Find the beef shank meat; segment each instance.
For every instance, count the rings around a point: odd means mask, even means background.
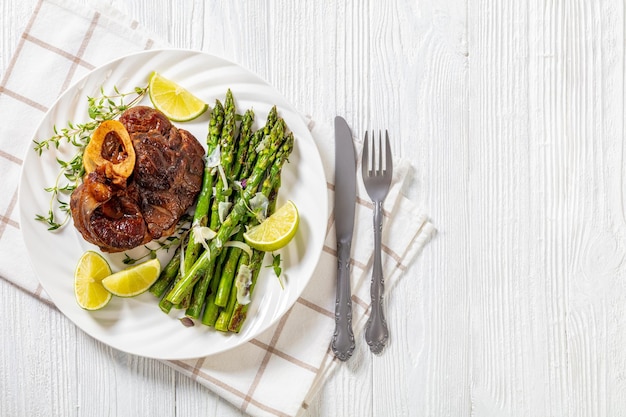
[[[204,148],[190,132],[176,127],[160,112],[147,106],[138,106],[125,111],[119,119],[130,135],[136,156],[134,171],[124,184],[107,177],[107,170],[99,168],[85,176],[83,183],[71,195],[70,206],[75,226],[86,240],[98,246],[105,252],[117,252],[131,249],[152,240],[171,235],[181,217],[194,203],[201,188],[204,169]]]

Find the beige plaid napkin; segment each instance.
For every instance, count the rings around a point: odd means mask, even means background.
[[[89,9],[65,0],[42,0],[37,4],[8,67],[4,71],[0,85],[0,114],[12,123],[0,124],[0,195],[4,196],[0,202],[0,276],[46,302],[50,302],[29,265],[18,219],[17,187],[22,159],[31,143],[31,134],[46,110],[66,88],[92,69],[120,56],[140,50],[168,46],[149,35],[134,21],[108,7]],[[310,284],[292,309],[274,326],[248,343],[229,352],[199,359],[166,362],[171,366],[209,388],[241,410],[252,415],[293,416],[301,413],[321,386],[339,363],[328,349],[334,326],[334,280],[336,264],[332,203],[334,186],[328,182],[330,216],[326,226],[327,236],[321,259]],[[401,194],[402,184],[408,173],[409,164],[398,160],[394,183],[385,205],[385,226],[383,263],[389,291],[434,232],[434,228],[417,208]],[[359,181],[353,256],[353,292],[355,334],[360,335],[368,314],[370,265],[372,248],[372,206]],[[310,121],[309,126],[322,155],[328,179],[333,179],[334,135],[330,125]],[[32,132],[23,126],[32,126]]]

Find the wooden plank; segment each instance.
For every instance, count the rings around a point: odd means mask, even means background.
[[[373,415],[384,415],[390,409],[394,409],[397,415],[419,415],[430,416],[470,414],[468,360],[469,338],[468,293],[469,279],[466,268],[469,263],[467,245],[469,223],[468,210],[468,98],[465,2],[445,2],[432,9],[425,3],[411,4],[399,3],[371,7],[369,35],[371,70],[369,119],[374,126],[387,125],[394,140],[394,151],[413,162],[415,176],[407,189],[414,199],[424,202],[426,211],[433,220],[439,232],[424,253],[408,271],[398,286],[388,293],[389,322],[393,324],[390,346],[383,356],[373,359]]]
[[[623,364],[623,355],[610,350],[609,334],[623,334],[623,323],[610,317],[623,316],[623,287],[617,285],[625,253],[619,238],[623,235],[623,205],[613,196],[622,194],[622,179],[614,179],[623,164],[623,3],[614,2],[599,3],[587,1],[532,1],[524,2],[470,1],[470,121],[472,185],[472,289],[471,293],[472,341],[472,407],[478,415],[604,415],[623,406],[623,399],[610,393],[612,385],[623,383],[612,370],[615,364]]]

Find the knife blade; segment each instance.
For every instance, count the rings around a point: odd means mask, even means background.
[[[335,124],[335,223],[337,246],[337,281],[335,315],[335,329],[332,341],[332,349],[336,357],[340,360],[345,361],[351,357],[355,347],[355,340],[352,327],[352,308],[350,278],[350,262],[352,238],[354,226],[356,195],[356,156],[351,131],[346,121],[342,117],[336,116]]]

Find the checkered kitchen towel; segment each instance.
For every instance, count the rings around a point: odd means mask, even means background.
[[[22,158],[32,144],[30,134],[23,126],[32,126],[65,89],[92,69],[122,55],[145,49],[168,46],[145,33],[138,23],[111,9],[84,8],[67,0],[41,0],[37,5],[0,83],[0,114],[12,123],[0,123],[0,196],[0,276],[52,305],[29,265],[18,219],[17,189]],[[300,413],[339,363],[328,349],[334,326],[334,280],[327,278],[335,275],[336,267],[333,214],[332,209],[334,185],[328,182],[330,213],[326,229],[327,236],[320,262],[310,284],[292,309],[274,326],[248,343],[229,352],[193,360],[166,362],[171,366],[209,388],[243,411],[253,415],[292,416]],[[384,266],[389,291],[434,232],[432,225],[400,192],[409,167],[405,161],[398,161],[393,186],[385,205]],[[352,258],[353,276],[354,325],[357,336],[361,333],[368,314],[372,242],[372,206],[359,181],[355,233]],[[331,125],[309,124],[325,165],[327,178],[333,178],[334,136]]]

